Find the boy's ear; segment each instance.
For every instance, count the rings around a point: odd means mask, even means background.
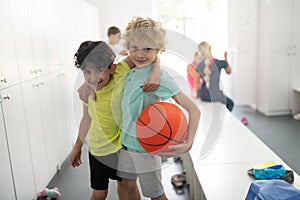
[[[110,68],[110,73],[111,75],[115,72],[116,68],[116,64],[113,63]]]

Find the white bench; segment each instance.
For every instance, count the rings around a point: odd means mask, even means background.
[[[193,148],[186,154],[182,158],[184,167],[187,172],[187,181],[190,185],[190,200],[197,200],[205,199],[212,200],[239,200],[244,199],[248,191],[250,185],[254,178],[247,174],[247,170],[251,168],[250,164],[258,164],[267,161],[273,161],[279,164],[283,164],[286,169],[291,169],[287,164],[259,139],[245,126],[229,112],[223,104],[217,103],[205,103],[200,101],[199,106],[202,113],[197,134],[194,143]],[[295,180],[293,184],[295,187],[300,188],[300,176],[294,171]],[[207,135],[209,135],[207,140]]]

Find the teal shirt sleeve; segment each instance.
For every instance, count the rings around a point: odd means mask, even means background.
[[[161,75],[160,84],[159,88],[155,91],[154,90],[155,95],[156,95],[163,101],[172,97],[176,95],[181,92],[181,91],[178,86],[174,79],[169,75],[166,71],[162,70]]]

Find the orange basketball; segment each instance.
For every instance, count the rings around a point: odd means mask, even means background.
[[[168,148],[169,145],[174,145],[182,143],[186,140],[188,133],[188,127],[187,120],[184,114],[180,108],[174,104],[165,102],[157,102],[148,106],[142,111],[137,120],[136,127],[136,134],[139,141],[142,147],[147,151],[151,153],[156,154],[160,152],[166,152],[170,151]]]

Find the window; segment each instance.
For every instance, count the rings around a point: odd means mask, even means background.
[[[191,39],[197,44],[202,41],[206,41],[210,43],[212,47],[212,52],[213,56],[220,59],[224,59],[224,51],[228,49],[228,1],[224,0],[154,0],[154,15],[157,20],[163,23],[163,27],[169,30],[174,31]],[[186,77],[186,67],[188,63],[192,62],[192,60],[188,61],[183,59],[171,52],[167,51],[162,57],[162,64],[170,67],[183,76]],[[230,83],[221,77],[225,87],[228,88]],[[195,49],[190,52],[194,52],[198,49]]]

